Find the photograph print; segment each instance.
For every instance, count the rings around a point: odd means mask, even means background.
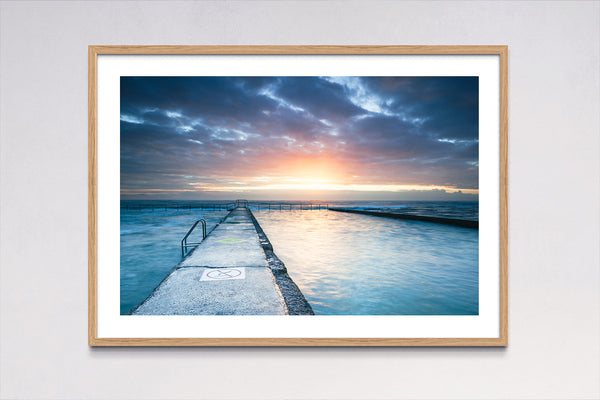
[[[120,315],[132,317],[143,315],[284,316],[478,316],[479,310],[479,76],[120,76]]]

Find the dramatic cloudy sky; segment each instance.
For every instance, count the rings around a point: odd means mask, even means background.
[[[121,133],[121,195],[123,199],[303,199],[422,199],[473,200],[478,192],[478,77],[122,77],[120,105]]]

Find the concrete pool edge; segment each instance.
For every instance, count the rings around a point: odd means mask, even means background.
[[[314,311],[299,288],[289,275],[284,263],[280,260],[274,252],[272,244],[250,209],[248,209],[250,218],[253,223],[258,235],[259,241],[264,252],[269,267],[275,278],[275,281],[283,297],[288,310],[288,315],[314,315]]]
[[[298,287],[288,274],[285,266],[272,250],[272,245],[250,210],[246,208],[237,208],[232,210],[213,227],[204,240],[177,263],[143,301],[124,315],[270,315],[314,315],[312,308]],[[219,245],[212,236],[220,237],[223,233],[224,230],[227,236],[236,235],[253,236],[252,254],[256,255],[250,259],[243,258],[243,264],[231,263],[231,268],[245,270],[244,275],[251,286],[230,289],[230,296],[222,296],[215,302],[201,301],[199,305],[195,299],[219,292],[212,288],[207,292],[193,288],[196,292],[192,297],[189,291],[190,279],[197,281],[204,269],[216,270],[229,268],[229,264],[241,257],[223,260],[227,266],[219,265],[194,255],[203,247],[205,251]],[[248,228],[231,230],[224,222],[228,221],[234,225],[240,222],[231,220],[240,217],[241,212],[248,223]],[[174,303],[187,303],[187,306],[172,308]],[[182,275],[190,276],[191,273],[199,276],[181,279]],[[231,281],[232,285],[242,283]],[[213,308],[218,311],[212,313]],[[262,262],[256,262],[260,258]],[[257,274],[263,274],[260,278]],[[277,306],[278,301],[281,305]]]
[[[328,208],[329,211],[343,212],[382,217],[397,219],[410,220],[417,221],[428,222],[461,227],[472,229],[479,229],[478,221],[467,220],[452,218],[438,217],[407,214],[379,211],[359,210],[336,207],[334,208]]]

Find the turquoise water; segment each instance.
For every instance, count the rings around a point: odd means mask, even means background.
[[[120,219],[120,259],[121,263],[120,274],[120,314],[126,314],[146,298],[168,273],[181,259],[181,240],[196,220],[203,218],[207,221],[207,227],[209,231],[228,213],[224,210],[212,210],[156,209],[128,210],[122,207]],[[189,237],[188,242],[199,242],[203,238],[200,224]]]
[[[329,211],[269,211],[257,210],[254,214],[272,243],[275,252],[286,266],[291,277],[300,288],[317,315],[478,315],[478,230],[417,221],[409,221]]]
[[[478,315],[478,230],[418,221],[409,221],[321,210],[306,210],[298,209],[279,211],[250,206],[273,245],[275,252],[287,266],[289,274],[301,289],[317,315]],[[166,275],[181,259],[181,239],[196,220],[203,217],[207,220],[209,230],[228,213],[224,210],[177,209],[164,207],[187,206],[174,202],[121,202],[121,313],[125,314],[147,297]],[[423,202],[328,202],[329,206],[369,209],[389,209],[414,214],[444,216],[467,219],[477,219],[477,203]],[[189,237],[190,242],[199,241],[198,232]],[[144,207],[135,209],[140,204]]]

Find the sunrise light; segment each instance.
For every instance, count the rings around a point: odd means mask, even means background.
[[[235,198],[243,195],[267,200],[280,198],[285,191],[289,198],[307,196],[306,192],[319,192],[319,196],[360,196],[372,198],[383,195],[401,200],[406,193],[422,193],[429,198],[476,200],[478,193],[478,82],[476,77],[122,77],[121,82],[121,175],[121,196],[125,199],[178,199]]]

